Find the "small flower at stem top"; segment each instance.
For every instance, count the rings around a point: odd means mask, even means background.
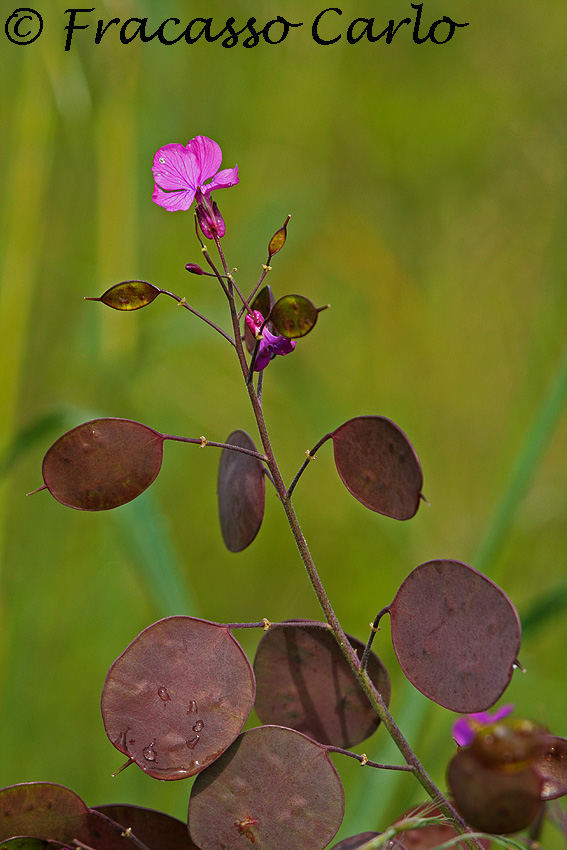
[[[252,315],[246,315],[245,322],[251,332],[256,336],[261,333],[260,345],[254,366],[254,371],[262,371],[277,354],[283,356],[292,352],[295,348],[296,342],[285,337],[274,334],[265,325],[260,332],[260,329],[265,319],[259,311],[255,310]]]
[[[155,153],[152,169],[155,182],[152,201],[169,211],[188,210],[196,196],[198,205],[205,203],[213,219],[217,235],[222,235],[219,231],[220,225],[217,219],[220,215],[214,208],[215,204],[210,199],[210,194],[213,190],[233,186],[239,182],[237,165],[232,169],[219,170],[222,159],[221,148],[215,141],[203,136],[196,136],[186,146],[176,143],[165,145]],[[210,183],[204,182],[212,178]],[[224,232],[224,221],[222,227]]]
[[[473,741],[477,734],[485,727],[493,724],[507,716],[513,711],[514,707],[512,704],[506,704],[493,713],[486,711],[466,715],[458,719],[453,726],[452,735],[454,739],[459,746],[469,746]]]

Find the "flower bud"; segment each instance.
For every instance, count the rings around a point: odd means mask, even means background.
[[[212,212],[203,205],[197,205],[195,210],[200,228],[206,239],[214,239],[215,222],[212,216]]]
[[[213,200],[213,213],[216,223],[216,232],[220,239],[225,235],[226,229],[224,221],[218,207],[217,203]]]
[[[205,274],[204,270],[199,266],[196,264],[192,263],[188,263],[185,267],[188,272],[198,275],[202,275]]]
[[[211,200],[210,195],[206,195],[200,194],[200,201],[195,209],[200,228],[205,237],[212,240],[216,236],[220,238],[225,235],[225,224],[216,202]]]

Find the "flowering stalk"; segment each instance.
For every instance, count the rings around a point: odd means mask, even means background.
[[[218,171],[222,157],[220,147],[210,139],[198,135],[186,145],[167,145],[155,154],[153,170],[156,183],[153,200],[170,211],[189,209],[193,200],[197,201],[196,217],[201,233],[216,244],[224,275],[215,265],[197,230],[203,256],[221,285],[228,299],[237,356],[256,421],[265,456],[264,460],[283,507],[302,560],[324,615],[345,658],[366,696],[419,782],[459,833],[466,835],[466,843],[474,850],[481,850],[481,845],[472,835],[466,823],[433,782],[406,740],[349,641],[335,613],[319,576],[298,520],[290,496],[299,474],[288,491],[285,485],[274,455],[263,414],[260,394],[263,370],[274,354],[290,352],[294,348],[289,339],[278,337],[266,330],[267,317],[254,314],[248,302],[241,294],[228,267],[220,241],[225,232],[225,225],[215,202],[211,201],[210,194],[213,189],[231,186],[238,182],[237,168]],[[240,326],[240,314],[235,301],[235,290],[242,303],[242,310],[247,312],[247,323],[257,339],[262,337],[254,358],[259,374],[257,391],[251,378],[252,370],[247,362]],[[288,219],[270,244],[268,261],[253,294],[270,268],[270,259],[284,244]]]

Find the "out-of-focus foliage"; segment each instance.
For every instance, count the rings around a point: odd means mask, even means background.
[[[273,259],[269,281],[276,297],[299,290],[317,305],[332,304],[290,358],[278,358],[265,373],[264,406],[285,479],[290,482],[310,445],[352,416],[387,415],[407,433],[423,464],[425,504],[411,523],[398,523],[365,510],[337,480],[330,444],[323,447],[299,483],[293,499],[324,582],[346,630],[365,640],[370,622],[416,565],[433,557],[463,560],[495,577],[525,617],[540,598],[565,599],[567,421],[561,417],[517,506],[504,517],[504,533],[482,565],[474,561],[563,354],[567,306],[565,2],[425,0],[423,17],[469,21],[446,46],[416,45],[402,29],[392,43],[316,45],[309,24],[325,4],[284,0],[194,3],[99,0],[88,31],[77,32],[71,51],[64,52],[65,2],[44,0],[44,34],[28,48],[0,42],[2,180],[0,270],[0,441],[6,472],[0,487],[0,751],[0,784],[42,779],[71,786],[90,804],[135,801],[184,817],[190,787],[185,783],[160,785],[134,769],[110,780],[120,761],[104,734],[98,700],[108,667],[133,637],[161,615],[189,612],[221,622],[320,616],[281,512],[268,490],[264,526],[250,549],[234,556],[223,547],[216,511],[217,450],[167,443],[160,479],[139,500],[110,514],[82,514],[65,508],[43,493],[27,499],[24,494],[40,484],[41,457],[58,435],[87,418],[116,416],[140,420],[161,432],[223,440],[235,429],[254,429],[231,346],[167,298],[134,315],[83,301],[122,280],[144,279],[179,295],[218,322],[225,322],[223,295],[210,278],[186,275],[185,263],[202,261],[190,213],[169,213],[151,203],[153,154],[160,146],[204,134],[220,142],[225,167],[239,166],[240,185],[216,196],[228,229],[222,246],[243,290],[258,280],[269,239],[291,212],[286,248]],[[157,24],[167,16],[269,20],[279,14],[303,23],[282,45],[224,49],[218,43],[122,45],[109,35],[94,45],[96,18],[147,16]],[[564,735],[564,653],[567,618],[551,614],[532,619],[520,656],[528,674],[516,673],[505,697],[522,713]],[[451,752],[449,711],[428,708],[399,672],[386,628],[373,645],[392,675],[392,711],[439,783]],[[372,772],[341,760],[348,807],[340,836],[383,827],[420,795],[412,778]],[[359,15],[399,19],[413,12],[406,0],[344,1],[340,28]],[[381,729],[367,748],[370,757],[396,758]],[[260,635],[237,635],[252,656]]]

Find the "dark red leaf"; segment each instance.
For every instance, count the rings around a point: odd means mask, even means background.
[[[504,592],[494,583],[479,572],[460,562],[448,560],[433,560],[418,566],[404,581],[390,607],[393,646],[403,671],[415,687],[430,699],[455,712],[470,713],[486,710],[498,700],[510,681],[519,650],[521,638],[520,622],[516,610]]]
[[[255,684],[252,668],[241,647],[225,626],[187,616],[174,616],[159,621],[142,631],[111,666],[103,689],[101,707],[106,732],[113,745],[153,778],[168,780],[181,779],[196,774],[217,758],[239,734],[254,704]]]
[[[44,481],[51,494],[62,504],[76,509],[94,511],[111,509],[126,503],[140,495],[156,478],[161,468],[164,436],[152,429],[132,420],[113,418],[104,418],[85,423],[71,430],[58,439],[47,452],[43,461],[42,470]]]
[[[419,506],[423,481],[421,466],[413,448],[404,433],[389,419],[378,416],[362,416],[351,419],[338,428],[332,435],[335,461],[338,473],[350,493],[369,509],[398,520],[405,520],[414,516]]]

